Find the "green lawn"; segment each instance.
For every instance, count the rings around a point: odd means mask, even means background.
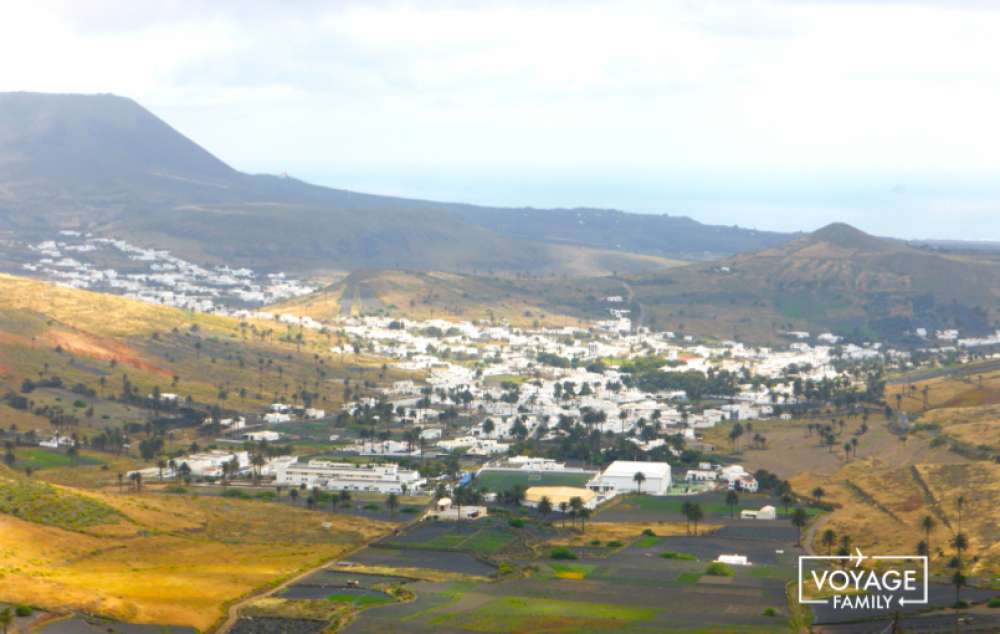
[[[583,579],[587,577],[596,569],[596,565],[590,564],[566,563],[553,563],[547,564],[553,573],[552,576],[557,578],[572,579]]]
[[[519,485],[525,488],[536,486],[559,486],[582,487],[593,477],[588,474],[562,473],[525,473],[513,471],[485,471],[470,484],[478,489],[496,492],[508,491]]]
[[[14,468],[22,471],[27,468],[38,470],[79,465],[97,465],[104,463],[93,457],[79,455],[75,458],[69,456],[64,452],[35,447],[27,448],[17,447],[15,451],[16,462],[15,460]]]
[[[692,571],[680,573],[677,578],[677,582],[684,585],[692,585],[698,582],[702,575],[702,572]]]

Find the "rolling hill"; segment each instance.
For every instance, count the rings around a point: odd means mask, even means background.
[[[585,312],[547,302],[545,292],[549,285],[547,281],[529,278],[513,279],[502,277],[476,276],[444,272],[425,272],[402,270],[360,270],[313,294],[293,299],[270,308],[276,312],[306,316],[323,321],[331,321],[341,316],[364,314],[378,314],[415,319],[482,320],[501,320],[516,326],[544,325],[549,326],[576,324]]]
[[[317,406],[332,409],[343,402],[344,378],[376,381],[381,373],[387,381],[404,375],[396,370],[381,370],[382,359],[352,355],[335,357],[328,351],[336,336],[268,321],[238,319],[194,313],[115,296],[61,287],[43,282],[0,274],[0,422],[45,436],[57,431],[93,438],[111,428],[137,424],[141,429],[150,418],[160,418],[172,431],[174,447],[184,447],[198,438],[200,422],[214,410],[249,412],[259,411],[275,400],[295,400],[312,393]],[[157,392],[178,394],[176,408],[158,409],[148,396]]]
[[[540,314],[559,320],[607,318],[609,306],[603,298],[622,295],[642,326],[704,336],[768,343],[777,341],[785,331],[833,332],[851,339],[875,338],[920,343],[907,330],[956,328],[965,336],[989,333],[1000,326],[1000,262],[987,254],[942,252],[869,235],[839,222],[780,246],[716,261],[692,263],[651,273],[569,278],[477,276],[414,271],[370,270],[358,272],[314,294],[279,305],[280,310],[325,319],[353,312],[382,312],[390,315],[460,319],[500,318],[522,325],[534,323]]]
[[[838,222],[781,246],[706,264],[698,264],[662,272],[628,278],[647,325],[705,334],[766,338],[786,329],[825,330],[859,338],[876,336],[898,340],[912,328],[956,328],[966,335],[993,331],[1000,319],[1000,264],[990,257],[941,252],[872,236]]]
[[[240,173],[131,100],[113,95],[73,95],[0,93],[0,238],[47,235],[57,229],[80,229],[168,249],[195,261],[222,262],[261,269],[316,270],[350,270],[366,267],[464,271],[550,271],[575,274],[649,270],[660,264],[653,259],[631,255],[714,257],[784,243],[790,236],[703,225],[688,219],[592,210],[512,210],[378,196],[316,186],[292,178]]]

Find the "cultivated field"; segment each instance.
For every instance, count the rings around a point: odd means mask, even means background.
[[[5,471],[0,500],[18,499],[17,511],[0,514],[0,601],[23,603],[59,611],[78,610],[131,622],[192,626],[204,630],[223,615],[225,605],[255,589],[338,556],[389,530],[389,524],[284,507],[277,514],[273,503],[148,493],[117,494],[75,490],[43,484]]]

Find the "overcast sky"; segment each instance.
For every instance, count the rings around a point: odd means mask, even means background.
[[[86,0],[34,1],[7,4],[0,22],[0,90],[114,93],[132,97],[238,170],[289,174],[321,184],[370,192],[513,206],[601,206],[641,212],[683,214],[702,221],[781,230],[809,230],[838,219],[886,236],[1000,240],[1000,1],[836,0],[592,2],[307,2]]]

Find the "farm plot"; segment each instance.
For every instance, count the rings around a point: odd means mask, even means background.
[[[383,545],[410,549],[461,551],[488,555],[497,553],[515,540],[516,536],[512,530],[491,522],[480,522],[449,523],[443,522],[424,522],[399,535],[383,541]]]
[[[389,601],[379,601],[365,600],[364,597],[387,598],[382,588],[406,582],[410,579],[396,576],[364,574],[322,570],[290,586],[277,595],[279,598],[292,600],[311,599],[328,599],[360,605],[382,604]],[[334,599],[330,597],[343,597]]]
[[[88,455],[80,455],[73,457],[64,452],[32,447],[30,448],[17,448],[15,452],[16,459],[13,466],[17,470],[23,471],[30,468],[35,471],[62,467],[102,465],[102,461]]]
[[[600,511],[598,517],[600,521],[638,522],[643,521],[684,521],[683,507],[684,503],[695,503],[701,506],[707,519],[730,518],[730,508],[725,501],[725,492],[711,492],[693,495],[668,496],[632,495],[604,510]],[[741,509],[758,509],[765,505],[772,505],[781,510],[781,503],[767,495],[761,494],[739,493],[739,503],[734,510],[737,518]]]
[[[116,621],[89,616],[73,616],[66,619],[58,620],[45,625],[39,630],[45,634],[105,634],[110,631],[120,634],[195,634],[196,630],[186,627],[135,624]]]
[[[492,575],[496,569],[481,561],[471,554],[463,552],[441,551],[401,548],[367,547],[351,557],[351,562],[366,566],[395,569],[424,569],[464,575],[486,577]]]
[[[683,632],[759,633],[787,631],[786,582],[796,569],[791,538],[762,524],[735,535],[709,536],[642,536],[636,525],[626,525],[632,537],[631,545],[611,550],[602,559],[517,561],[538,566],[538,573],[526,578],[502,579],[495,583],[432,584],[417,583],[407,586],[418,597],[412,604],[380,607],[364,612],[346,631],[355,633],[374,632],[518,632],[523,634],[549,632],[620,632],[624,633]],[[748,554],[755,566],[735,567],[732,577],[706,575],[708,563],[722,553]],[[787,549],[788,555],[780,556],[774,551]]]

